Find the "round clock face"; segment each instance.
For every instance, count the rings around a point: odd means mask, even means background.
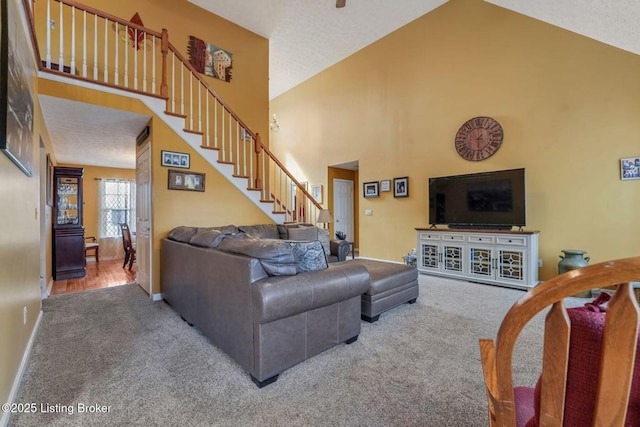
[[[455,140],[455,146],[456,150],[461,157],[471,161],[477,161],[486,159],[495,153],[501,145],[503,138],[503,129],[497,121],[489,117],[475,117],[464,123],[457,132]]]

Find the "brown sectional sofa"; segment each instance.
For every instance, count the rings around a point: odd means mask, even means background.
[[[361,295],[369,289],[369,274],[365,267],[347,262],[331,263],[316,271],[298,272],[299,264],[291,264],[294,243],[274,237],[275,229],[279,238],[286,230],[270,224],[265,226],[200,228],[190,227],[177,227],[161,244],[161,283],[164,300],[188,322],[194,325],[216,345],[230,356],[251,375],[252,379],[260,388],[274,381],[281,372],[335,345],[354,342],[360,331]]]

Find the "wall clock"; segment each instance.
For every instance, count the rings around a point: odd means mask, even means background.
[[[480,116],[470,119],[461,126],[457,132],[455,139],[455,146],[456,150],[460,156],[467,160],[474,161],[484,160],[492,155],[498,150],[502,143],[503,139],[503,130],[500,124],[494,118]]]

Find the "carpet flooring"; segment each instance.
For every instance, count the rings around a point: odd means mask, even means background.
[[[339,345],[282,373],[277,382],[259,390],[236,363],[210,343],[196,328],[190,327],[165,303],[152,301],[137,285],[132,285],[51,297],[43,302],[43,317],[17,397],[16,403],[36,403],[33,413],[12,414],[9,426],[93,426],[136,425],[191,426],[483,426],[487,425],[486,401],[478,345],[478,338],[494,338],[506,310],[525,292],[516,290],[420,275],[420,295],[416,304],[406,304],[382,314],[378,323],[363,323],[359,340],[352,345]],[[516,385],[534,385],[540,370],[542,318],[537,316],[520,337],[514,361]]]

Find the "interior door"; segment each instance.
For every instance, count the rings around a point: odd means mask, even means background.
[[[136,163],[136,255],[137,273],[136,282],[152,297],[151,264],[151,247],[152,243],[151,236],[151,186],[152,182],[151,173],[151,156],[150,143],[146,143],[148,144],[138,153]]]
[[[333,190],[334,230],[335,232],[340,231],[345,232],[347,241],[353,242],[355,237],[354,228],[354,182],[350,180],[338,179],[333,179]]]

